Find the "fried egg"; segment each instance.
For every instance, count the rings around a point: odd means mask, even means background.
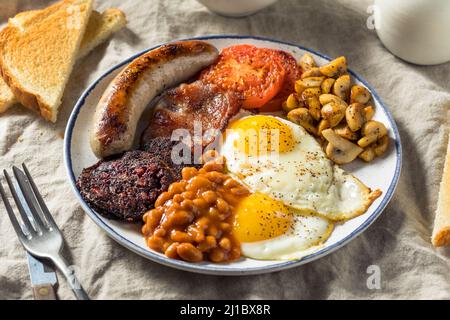
[[[364,213],[375,199],[380,196],[381,191],[377,190],[373,192],[358,179],[332,163],[328,158],[317,141],[300,126],[280,117],[265,115],[253,115],[238,119],[231,123],[225,133],[224,139],[220,152],[227,159],[227,168],[230,174],[245,185],[253,192],[261,193],[281,202],[288,206],[298,210],[303,214],[318,214],[335,221],[349,219]]]
[[[254,193],[240,201],[235,210],[233,224],[233,234],[240,243],[242,254],[247,257],[262,260],[284,260],[299,259],[311,252],[317,250],[329,236],[333,228],[333,224],[326,219],[319,216],[298,214],[297,210],[287,207],[281,202],[273,199],[266,195],[259,193]]]

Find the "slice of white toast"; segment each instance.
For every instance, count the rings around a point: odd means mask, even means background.
[[[445,161],[443,174],[439,193],[433,232],[432,237],[432,242],[434,246],[450,246],[450,133],[449,138],[446,157]]]
[[[3,78],[21,104],[40,113],[46,119],[56,123],[57,116],[63,93],[77,57],[82,39],[85,33],[92,10],[93,0],[64,0],[45,9],[41,10],[31,19],[23,19],[19,26],[13,20],[8,23],[7,27],[0,32],[0,72]]]
[[[107,9],[101,14],[96,11],[93,11],[85,34],[81,43],[80,50],[77,59],[83,58],[86,56],[96,47],[107,40],[110,36],[126,26],[126,19],[125,14],[120,10],[115,8]]]
[[[89,20],[88,26],[80,46],[77,58],[78,61],[86,56],[96,47],[104,42],[113,34],[126,26],[126,19],[125,15],[121,10],[114,8],[110,8],[101,13],[93,11]],[[0,114],[6,112],[9,108],[18,103],[18,101],[9,87],[0,75]],[[33,19],[31,18],[41,10],[35,10],[22,13],[15,17],[14,22],[16,24],[21,25],[24,19]]]

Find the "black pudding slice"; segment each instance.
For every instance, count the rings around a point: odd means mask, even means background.
[[[168,166],[166,162],[156,155],[143,151],[131,151],[126,153],[121,157],[105,161],[103,160],[92,166],[83,170],[77,181],[77,186],[84,200],[88,203],[90,207],[103,216],[113,219],[118,219],[133,222],[141,221],[144,213],[153,208],[157,197],[163,192],[167,190],[170,184],[176,181],[176,173]]]

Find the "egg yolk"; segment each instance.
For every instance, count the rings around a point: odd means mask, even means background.
[[[286,153],[291,151],[294,149],[295,143],[291,128],[279,120],[273,117],[260,115],[240,119],[232,123],[228,130],[231,130],[236,133],[236,137],[234,141],[234,148],[249,156],[257,156],[274,152],[277,153]]]
[[[254,242],[271,239],[282,235],[287,232],[289,228],[293,225],[293,216],[284,204],[260,193],[255,193],[241,200],[235,209],[233,224],[233,233],[237,240],[243,243]]]

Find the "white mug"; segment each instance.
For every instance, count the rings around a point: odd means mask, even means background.
[[[376,31],[380,39],[387,49],[400,58],[409,62],[422,65],[432,65],[444,63],[450,61],[450,0],[375,0],[375,10],[374,14]]]
[[[210,10],[220,15],[232,17],[242,17],[250,15],[255,13],[269,6],[278,1],[279,0],[196,0],[206,6]]]

